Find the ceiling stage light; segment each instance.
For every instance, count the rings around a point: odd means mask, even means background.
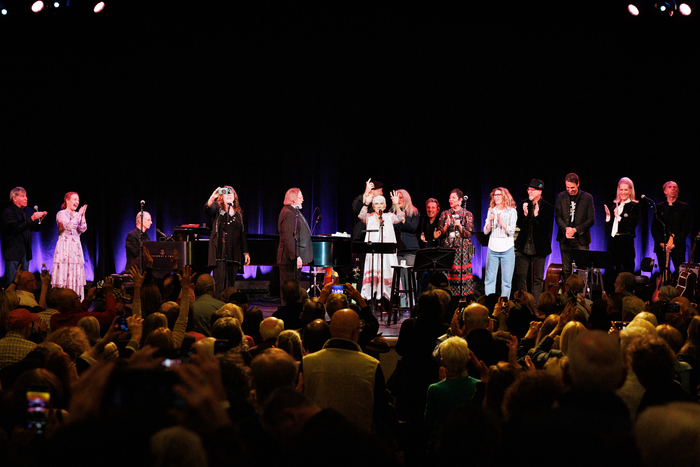
[[[44,3],[40,0],[36,1],[31,5],[31,10],[35,13],[37,13],[43,10],[44,6]]]
[[[101,1],[97,3],[96,3],[93,9],[94,13],[98,13],[104,10],[105,4],[106,3]]]

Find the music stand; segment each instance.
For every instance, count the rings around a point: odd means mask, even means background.
[[[383,286],[383,254],[395,254],[397,250],[397,243],[381,242],[367,242],[363,243],[355,242],[353,246],[354,253],[355,252],[366,254],[379,254],[381,259],[382,265],[380,272],[380,286]],[[374,284],[374,279],[371,282],[372,313],[376,311]],[[375,257],[372,255],[372,271],[375,272],[375,264],[374,266]],[[383,297],[383,290],[382,290],[379,297]],[[391,309],[388,310],[390,314]],[[379,302],[381,302],[381,298],[380,298]]]
[[[580,250],[573,249],[572,252],[573,261],[577,264],[577,269],[586,269],[586,277],[584,287],[584,291],[588,292],[588,298],[591,300],[590,285],[596,283],[603,288],[603,283],[602,276],[600,272],[601,269],[607,269],[612,267],[612,258],[610,253],[606,251]],[[594,280],[589,281],[592,272]]]
[[[436,271],[451,270],[456,252],[453,248],[435,248],[425,248],[417,251],[414,263],[414,272],[430,271],[433,273]]]

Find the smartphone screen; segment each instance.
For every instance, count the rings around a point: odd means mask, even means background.
[[[343,285],[339,284],[335,285],[332,285],[332,293],[338,293],[342,294],[344,293],[344,289]]]
[[[50,398],[50,394],[47,388],[42,387],[40,388],[29,388],[26,393],[27,403],[27,412],[28,428],[35,429],[37,433],[43,433],[45,429],[48,418],[48,414]]]
[[[117,318],[117,324],[119,327],[120,331],[130,331],[126,322],[126,318],[122,317],[118,317],[120,318]]]

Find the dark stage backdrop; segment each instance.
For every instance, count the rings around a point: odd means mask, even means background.
[[[19,185],[28,190],[29,204],[50,211],[40,235],[35,235],[33,270],[51,262],[57,231],[54,220],[65,191],[77,191],[87,208],[88,230],[82,237],[90,278],[122,270],[124,240],[143,199],[156,227],[168,234],[179,224],[207,222],[201,207],[215,187],[229,183],[238,191],[248,232],[274,233],[285,190],[299,186],[305,195],[304,213],[322,212],[316,233],[350,232],[353,220],[349,206],[369,177],[384,182],[386,190],[406,188],[422,213],[426,198],[436,197],[446,209],[449,191],[458,186],[468,195],[477,228],[484,224],[490,189],[505,185],[519,201],[530,178],[545,180],[545,198],[553,202],[569,171],[581,175],[581,188],[594,194],[596,211],[593,249],[605,249],[603,204],[613,202],[617,181],[625,175],[635,182],[636,192],[661,201],[663,182],[677,180],[682,200],[698,205],[700,26],[698,18],[631,18],[621,2],[565,2],[545,12],[530,3],[509,7],[490,2],[467,6],[334,4],[315,7],[291,3],[217,6],[182,1],[121,1],[90,17],[49,16],[19,19],[0,17],[0,75],[1,193]],[[652,253],[648,216],[638,228],[638,260]],[[478,247],[473,271],[480,277],[485,256]],[[550,261],[560,261],[557,247]]]

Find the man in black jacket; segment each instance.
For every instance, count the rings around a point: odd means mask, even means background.
[[[516,256],[514,286],[516,290],[530,291],[537,303],[544,281],[544,270],[546,258],[551,252],[551,241],[553,225],[553,206],[542,199],[543,181],[533,178],[527,186],[528,199],[522,202],[518,208],[518,216],[517,225],[519,229],[519,233],[515,241]],[[531,286],[528,290],[528,275],[531,271]]]
[[[590,194],[579,189],[579,177],[574,173],[569,173],[565,179],[566,190],[560,193],[557,197],[555,207],[555,216],[558,227],[557,240],[560,244],[562,267],[562,275],[565,280],[572,272],[573,250],[588,250],[591,242],[590,228],[595,224],[595,212],[593,198]]]
[[[2,212],[2,251],[5,264],[5,275],[4,286],[9,285],[15,276],[18,266],[22,265],[22,270],[27,271],[29,267],[29,262],[32,258],[31,243],[32,231],[39,231],[41,222],[47,213],[37,211],[33,213],[27,209],[28,200],[26,190],[21,187],[16,187],[10,191],[10,205]]]
[[[666,201],[659,203],[656,207],[655,214],[651,226],[651,231],[654,241],[654,248],[660,267],[665,267],[667,254],[669,255],[677,275],[680,265],[685,262],[686,246],[686,240],[690,232],[690,224],[691,214],[689,205],[678,200],[679,188],[675,181],[669,181],[664,184],[663,189]],[[668,240],[672,234],[673,241]]]
[[[308,223],[300,211],[304,200],[301,190],[297,188],[290,188],[285,195],[284,206],[281,211],[278,220],[279,245],[277,258],[280,274],[280,285],[291,279],[299,280],[299,272],[304,264],[310,264],[313,260],[313,253],[311,241],[311,233]]]

